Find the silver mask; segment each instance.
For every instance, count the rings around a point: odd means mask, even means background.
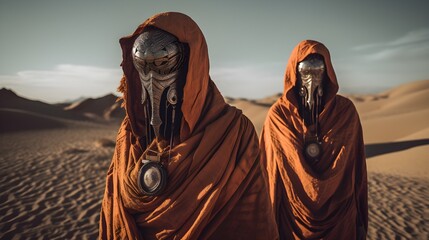
[[[317,163],[320,159],[322,148],[321,143],[319,140],[319,122],[318,118],[321,105],[321,98],[323,94],[323,79],[325,72],[325,67],[323,59],[320,55],[310,55],[304,60],[298,63],[298,71],[299,81],[298,85],[300,86],[299,93],[302,100],[302,109],[303,111],[302,116],[306,125],[310,126],[307,134],[303,134],[304,142],[305,140],[304,151],[305,158],[311,163]]]
[[[150,123],[154,130],[156,137],[160,136],[160,128],[163,123],[160,114],[160,107],[164,104],[171,104],[175,106],[178,101],[177,86],[179,71],[183,64],[185,58],[184,47],[182,43],[173,35],[162,30],[156,29],[151,29],[138,36],[134,43],[132,51],[133,62],[135,67],[138,72],[142,87],[141,103],[146,105],[148,100],[151,106]],[[166,97],[167,103],[161,103],[161,97],[166,89],[168,89]]]
[[[325,71],[325,66],[323,60],[317,57],[310,56],[298,64],[298,70],[300,81],[301,88],[300,91],[300,95],[305,97],[305,107],[309,112],[314,112],[315,102],[315,98],[323,96],[322,82]]]

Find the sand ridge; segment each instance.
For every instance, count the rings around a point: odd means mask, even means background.
[[[99,98],[93,99],[95,98],[84,99],[65,107],[64,110],[72,112],[80,113],[90,118],[100,119],[98,118],[109,120],[113,118],[123,118],[125,115],[124,111],[120,108],[120,104],[121,103],[117,102],[118,97],[112,94],[107,95]]]

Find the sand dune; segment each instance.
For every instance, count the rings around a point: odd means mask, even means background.
[[[428,127],[429,111],[429,107],[428,109],[419,111],[400,114],[391,115],[376,117],[366,118],[362,119],[362,123],[364,131],[365,143],[371,143],[382,142],[395,141],[399,139],[403,138],[411,134],[414,134]],[[429,136],[424,136],[429,138]]]
[[[361,118],[364,131],[365,143],[369,143],[395,141],[414,135],[414,134],[420,138],[429,138],[429,134],[425,134],[423,130],[429,127],[429,80],[424,81],[419,81],[408,84],[402,85],[379,95],[384,96],[375,100],[357,101],[355,103]]]
[[[424,128],[416,132],[410,134],[406,136],[399,139],[398,139],[399,141],[404,140],[421,139],[427,138],[428,135],[429,137],[429,127]]]
[[[37,101],[26,99],[15,94],[13,91],[2,88],[0,91],[0,108],[17,109],[38,114],[65,119],[83,120],[87,119],[83,115],[64,111],[61,107]]]
[[[115,95],[111,94],[98,98],[89,98],[81,99],[73,103],[69,103],[49,104],[38,101],[30,100],[19,96],[11,90],[4,88],[0,90],[0,106],[2,119],[0,119],[1,124],[0,129],[1,132],[9,132],[26,130],[51,128],[60,126],[63,120],[71,120],[80,121],[85,120],[89,121],[92,120],[99,121],[112,120],[121,121],[125,115],[125,110],[120,107],[120,103],[116,102],[117,98]]]
[[[429,89],[429,80],[419,80],[421,81],[416,81],[408,83],[403,84],[397,87],[391,89],[380,94],[383,95],[385,94],[390,96],[391,97],[402,96],[414,93],[420,91]]]
[[[371,101],[359,102],[356,104],[363,118],[367,118],[384,116],[388,116],[397,114],[406,113],[427,109],[427,104],[429,101],[429,88],[408,94],[395,96],[387,96],[379,100]],[[369,109],[368,110],[369,106],[375,109]]]
[[[65,111],[59,107],[22,98],[8,90],[2,89],[0,93],[0,153],[0,202],[0,239],[96,239],[98,232],[98,219],[106,172],[113,154],[115,138],[119,125],[116,121],[77,121],[84,115],[91,115],[96,119],[113,119],[123,117],[123,109],[119,109],[119,103],[112,102],[112,97],[82,101]],[[429,81],[420,81],[403,85],[380,94],[362,95],[348,95],[354,102],[361,117],[368,156],[367,160],[369,184],[369,239],[429,239],[429,203],[426,199],[429,194],[429,106]],[[257,131],[260,131],[270,105],[279,98],[280,94],[261,99],[253,100],[227,98],[228,102],[242,110],[254,124]]]
[[[89,117],[96,118],[103,118],[108,120],[114,118],[122,118],[125,116],[125,112],[120,108],[120,104],[115,101],[119,98],[113,94],[109,94],[100,98],[88,98],[70,105],[70,106],[65,107],[65,110],[75,112],[81,113]]]
[[[425,145],[418,145],[414,147],[401,151],[393,151],[367,159],[368,170],[371,172],[378,173],[391,174],[401,176],[416,178],[421,178],[429,180],[428,172],[429,160],[429,139],[427,139]]]
[[[419,81],[402,85],[380,94],[364,95],[345,95],[348,97],[354,102],[362,118],[366,118],[405,113],[429,108],[428,107],[429,93],[429,79],[424,81]]]
[[[254,123],[256,131],[260,133],[262,129],[262,126],[269,108],[267,105],[259,104],[246,100],[230,100],[229,103],[234,106],[242,110],[243,114],[244,114]],[[255,123],[259,123],[260,124],[255,124]]]

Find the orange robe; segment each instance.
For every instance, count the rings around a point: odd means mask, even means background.
[[[122,65],[124,73],[121,89],[124,94],[126,116],[119,131],[116,142],[116,147],[110,168],[107,174],[106,186],[100,218],[100,239],[277,239],[278,235],[268,193],[260,166],[258,139],[252,124],[238,109],[227,105],[209,76],[208,49],[202,32],[193,20],[187,16],[179,13],[163,13],[154,16],[142,23],[133,34],[120,40],[123,51],[123,60]],[[171,158],[167,165],[168,179],[167,187],[160,196],[145,196],[140,193],[137,182],[137,174],[142,164],[140,160],[147,149],[152,147],[163,148],[162,144],[155,140],[148,146],[141,145],[145,140],[144,131],[146,122],[143,116],[143,107],[141,103],[141,84],[137,73],[132,64],[131,51],[134,40],[145,28],[152,26],[164,30],[174,35],[182,42],[189,45],[189,63],[181,110],[183,114],[180,130],[180,135],[171,151]]]
[[[284,78],[284,93],[270,109],[263,127],[260,141],[261,153],[261,160],[268,182],[271,201],[275,214],[281,239],[355,239],[358,230],[366,231],[368,219],[367,194],[367,179],[364,147],[361,124],[356,109],[350,100],[337,94],[338,86],[335,74],[327,48],[322,44],[314,41],[306,40],[296,46],[292,53],[287,66]],[[297,64],[313,53],[321,54],[324,58],[328,79],[324,88],[324,96],[325,105],[319,117],[322,148],[322,155],[320,161],[316,164],[311,166],[304,158],[303,149],[304,144],[303,135],[308,130],[299,114],[297,94],[294,90],[297,80]]]

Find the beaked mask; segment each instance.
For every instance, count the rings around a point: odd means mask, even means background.
[[[325,66],[322,55],[317,54],[313,54],[306,57],[303,61],[299,62],[297,67],[298,73],[298,80],[297,84],[299,88],[299,93],[301,100],[301,104],[303,123],[309,127],[307,134],[303,134],[304,142],[304,154],[307,160],[312,163],[319,162],[322,150],[322,146],[319,137],[319,115],[322,103],[323,87],[323,79],[325,75]]]
[[[161,108],[168,103],[174,106],[178,103],[178,79],[180,70],[183,65],[185,57],[184,46],[175,36],[165,31],[158,29],[149,29],[137,37],[133,45],[132,54],[133,62],[135,67],[138,72],[142,87],[142,93],[141,100],[142,104],[146,104],[150,101],[150,123],[156,136],[168,138],[162,134],[160,129],[163,122],[161,115]],[[162,98],[165,91],[167,91],[166,97]],[[166,102],[162,102],[164,98]],[[163,111],[167,111],[164,107]]]
[[[305,107],[308,111],[313,112],[315,107],[315,100],[323,95],[323,86],[322,88],[323,81],[323,77],[325,73],[325,65],[322,56],[315,54],[309,56],[298,64],[298,70],[301,89],[300,90],[300,95],[305,97]]]
[[[141,102],[143,105],[143,111],[146,121],[151,123],[146,125],[146,148],[152,141],[152,134],[153,132],[159,141],[165,143],[169,136],[170,138],[168,154],[168,159],[166,159],[162,152],[148,148],[142,158],[142,165],[138,173],[137,180],[138,186],[142,194],[150,196],[162,194],[167,185],[168,179],[168,173],[166,165],[170,162],[172,147],[173,149],[173,139],[175,131],[175,125],[180,126],[177,120],[180,120],[180,108],[183,82],[183,74],[186,69],[185,59],[187,59],[187,46],[179,41],[174,35],[156,28],[150,28],[138,36],[134,43],[132,51],[133,64],[139,75],[142,87]]]

